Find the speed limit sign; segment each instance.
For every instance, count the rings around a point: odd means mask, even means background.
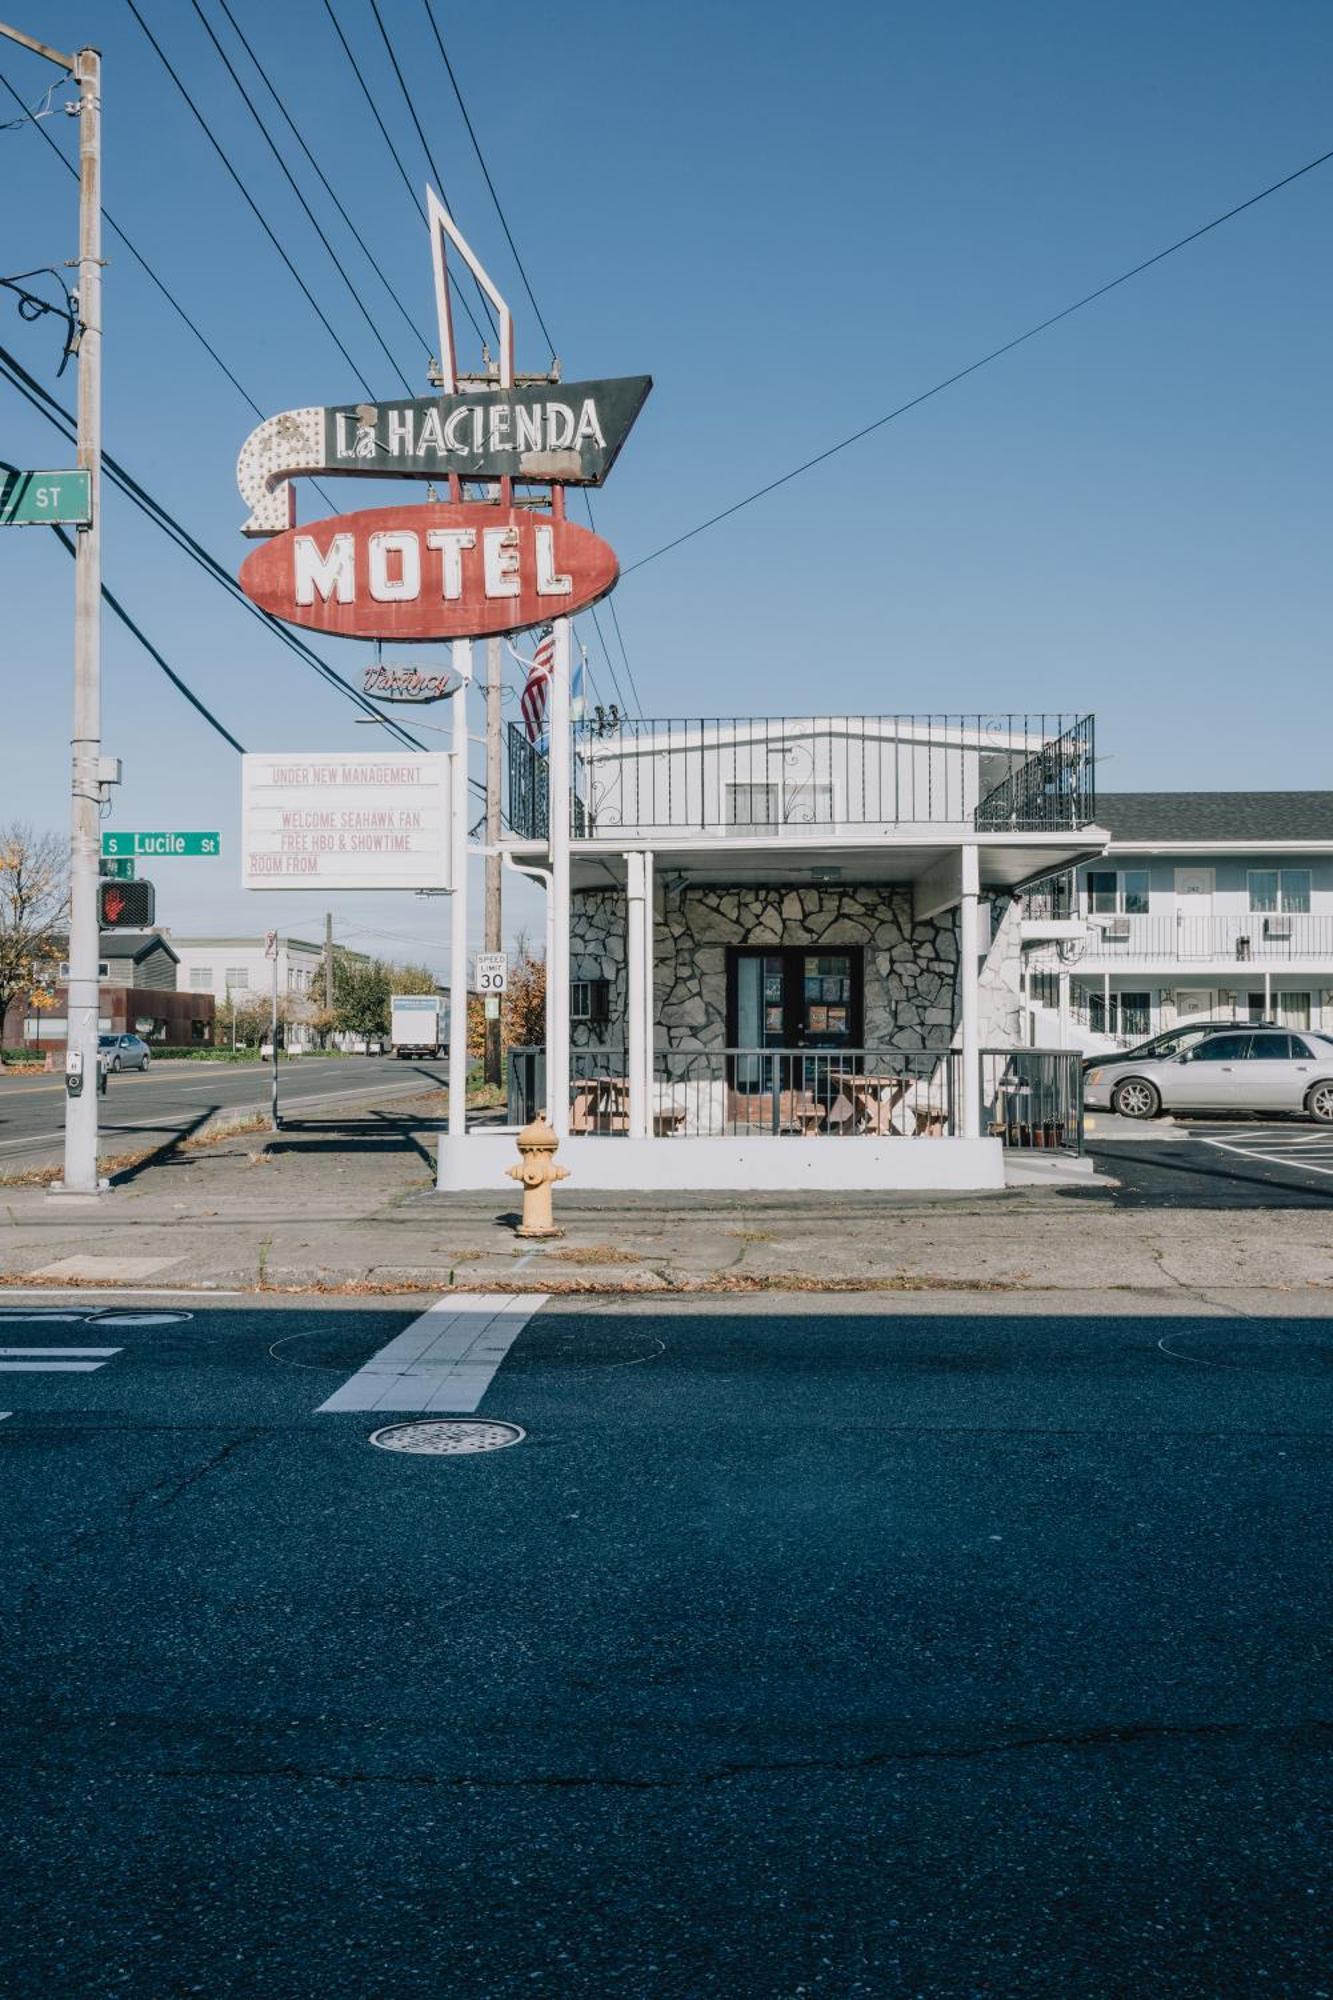
[[[507,979],[507,954],[503,952],[478,954],[475,962],[474,989],[477,993],[488,996],[499,996],[505,992]]]

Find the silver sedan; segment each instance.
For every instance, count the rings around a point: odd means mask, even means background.
[[[1140,1119],[1153,1118],[1163,1111],[1279,1113],[1306,1114],[1321,1123],[1333,1124],[1333,1045],[1321,1036],[1270,1030],[1216,1032],[1169,1058],[1130,1064],[1113,1061],[1089,1070],[1084,1080],[1085,1105]]]

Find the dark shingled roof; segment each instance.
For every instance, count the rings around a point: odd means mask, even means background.
[[[130,958],[137,963],[160,947],[174,962],[179,963],[179,958],[165,938],[156,933],[103,931],[100,936],[99,956],[105,960]]]
[[[1312,840],[1333,840],[1333,791],[1099,793],[1096,800],[1096,823],[1109,829],[1114,841],[1288,841],[1295,845]]]

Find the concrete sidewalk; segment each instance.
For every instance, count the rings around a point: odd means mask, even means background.
[[[1216,1301],[1222,1294],[1333,1287],[1333,1218],[1317,1209],[1127,1211],[1113,1206],[1103,1184],[1082,1175],[989,1194],[801,1196],[582,1194],[569,1182],[556,1193],[565,1239],[539,1248],[514,1239],[518,1191],[503,1179],[492,1194],[436,1195],[433,1184],[433,1140],[441,1105],[431,1097],[408,1113],[402,1106],[306,1118],[283,1135],[239,1134],[202,1149],[171,1151],[131,1173],[98,1202],[53,1201],[39,1188],[0,1189],[0,1280],[9,1285],[123,1284],[252,1291],[434,1292],[461,1289],[668,1293],[791,1289],[1047,1292],[1190,1293]]]

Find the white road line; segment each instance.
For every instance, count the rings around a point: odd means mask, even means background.
[[[118,1347],[0,1347],[0,1373],[37,1372],[93,1372],[105,1366],[108,1360],[123,1350]]]
[[[321,1412],[374,1411],[422,1411],[463,1414],[475,1411],[502,1361],[529,1319],[546,1303],[546,1295],[461,1294],[443,1297],[393,1339],[319,1407]]]

